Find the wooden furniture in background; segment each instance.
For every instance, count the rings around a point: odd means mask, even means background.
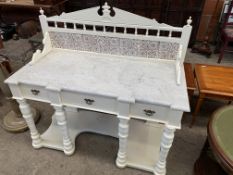
[[[232,137],[233,129],[232,125],[233,121],[233,106],[231,105],[229,106],[225,106],[221,108],[214,112],[208,125],[208,138],[202,150],[201,154],[195,163],[194,168],[194,175],[232,175],[233,173],[233,146]]]
[[[55,10],[57,13],[56,8],[62,4],[63,4],[69,0],[63,0],[59,1],[56,3],[40,4],[36,4],[31,0],[14,0],[16,1],[8,2],[1,2],[0,0],[0,6],[3,7],[9,6],[12,7],[24,7],[35,8],[37,9],[42,8],[46,11],[47,9],[54,10]],[[63,8],[62,10],[64,10]]]
[[[33,0],[34,4],[45,5],[54,5],[64,0]]]
[[[193,95],[195,90],[196,90],[196,85],[194,76],[194,72],[192,66],[192,64],[190,63],[184,63],[184,67],[186,79],[187,87],[188,91],[189,99],[191,99]]]
[[[83,132],[92,132],[112,136],[119,139],[119,147],[115,164],[120,168],[128,166],[152,172],[157,175],[166,175],[166,159],[172,144],[175,130],[180,128],[183,111],[189,112],[189,103],[183,65],[191,32],[191,17],[187,20],[187,24],[182,27],[175,27],[165,24],[161,24],[154,20],[136,15],[114,7],[115,16],[111,16],[110,8],[106,3],[103,7],[102,16],[98,15],[99,6],[70,13],[65,13],[59,16],[46,17],[41,9],[40,20],[44,37],[44,51],[37,50],[30,63],[26,65],[6,80],[10,87],[14,97],[18,102],[30,129],[33,148],[46,147],[63,151],[67,155],[72,155],[75,150],[75,138]],[[38,101],[50,103],[55,111],[50,127],[43,134],[39,133],[33,121],[30,106],[25,99],[32,99]],[[181,37],[174,37],[173,32],[179,32]],[[165,36],[160,33],[165,31],[169,34]]]
[[[233,173],[233,143],[232,139],[233,127],[232,128],[233,120],[233,105],[229,105],[231,106],[226,106],[221,108],[214,113],[208,125],[208,139],[210,146],[221,166],[223,166],[227,173],[232,175]]]
[[[209,38],[209,42],[211,42],[211,43],[216,41],[216,36],[219,29],[219,20],[224,2],[224,0],[205,0],[205,2],[201,17],[200,23],[196,39],[199,41],[203,41],[207,36]]]
[[[38,20],[38,12],[40,8],[44,8],[43,9],[48,16],[55,15],[57,15],[64,11],[65,11],[65,3],[69,0],[62,0],[55,4],[34,4],[32,0],[16,0],[12,2],[0,2],[0,17],[1,21],[0,22],[7,24],[17,23],[21,23],[28,20]]]
[[[196,39],[197,32],[198,30],[202,12],[203,10],[204,4],[206,0],[163,0],[162,5],[162,7],[159,20],[167,24],[178,26],[183,26],[184,23],[188,16],[192,16],[193,20],[193,28],[189,45],[191,46],[195,43]]]
[[[11,74],[12,73],[12,69],[9,61],[9,58],[5,56],[0,54],[0,64],[3,69],[3,66],[6,71],[3,71],[8,73],[6,74]]]
[[[233,99],[233,68],[231,67],[217,66],[201,64],[196,64],[195,67],[195,75],[198,87],[199,93],[198,101],[197,102],[193,116],[192,123],[191,121],[191,126],[193,125],[196,119],[196,117],[200,109],[202,103],[205,98],[223,99],[225,100],[232,101]]]
[[[192,47],[192,51],[190,52],[195,53],[199,53],[204,55],[209,58],[211,56],[212,52],[210,48],[209,42],[208,41],[208,37],[206,36],[203,42],[196,44]]]
[[[229,42],[233,42],[233,19],[232,21],[233,13],[233,1],[231,1],[228,7],[227,13],[224,18],[225,18],[221,29],[220,36],[220,40],[222,41],[219,41],[221,45],[220,52],[219,56],[218,63],[220,63],[223,57],[224,53],[225,52],[230,51],[228,47]]]
[[[193,28],[190,40],[190,45],[194,44],[199,26],[200,21],[202,12],[204,6],[205,0],[108,0],[108,3],[112,6],[120,8],[130,12],[144,16],[152,19],[153,18],[161,23],[165,23],[170,25],[182,27],[186,23],[186,19],[191,15],[193,19]],[[73,11],[86,8],[104,3],[104,0],[69,0],[68,11]]]

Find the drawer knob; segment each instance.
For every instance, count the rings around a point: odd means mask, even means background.
[[[39,90],[33,89],[31,91],[33,95],[37,95],[41,92]]]
[[[144,111],[145,115],[149,116],[153,116],[156,112],[154,111],[145,109]]]
[[[89,99],[84,99],[86,103],[86,104],[91,105],[95,102],[95,100]]]

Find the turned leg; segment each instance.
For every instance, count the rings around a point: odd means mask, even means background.
[[[75,150],[74,146],[71,141],[67,125],[67,121],[65,113],[63,106],[53,106],[55,110],[55,117],[57,121],[57,124],[60,126],[63,139],[64,154],[65,153],[67,155],[72,155],[74,152],[74,148]]]
[[[128,121],[129,123],[129,119],[125,118],[119,118],[120,121],[119,122],[118,134],[119,138],[119,148],[116,161],[116,165],[120,168],[124,168],[126,166],[127,150],[127,143],[129,127]]]
[[[19,102],[19,107],[23,117],[25,119],[28,126],[29,127],[32,140],[32,146],[35,148],[40,148],[41,146],[41,140],[40,135],[35,125],[34,121],[33,116],[30,105],[27,103],[25,99],[21,99],[23,100],[17,100],[18,104]]]
[[[165,175],[166,173],[166,161],[168,153],[172,145],[172,144],[174,137],[175,128],[170,127],[166,126],[163,132],[163,133],[161,141],[160,150],[159,159],[155,167],[154,172],[155,175]]]

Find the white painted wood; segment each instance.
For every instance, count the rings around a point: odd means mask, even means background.
[[[63,13],[59,16],[46,17],[42,8],[40,12],[40,20],[44,37],[44,51],[37,51],[33,56],[32,61],[6,80],[10,87],[14,98],[18,100],[23,115],[29,126],[34,148],[46,147],[63,151],[68,155],[74,154],[75,146],[75,137],[84,132],[92,132],[111,136],[119,139],[119,149],[117,154],[116,165],[121,168],[128,166],[152,172],[158,175],[165,175],[166,169],[166,158],[172,143],[175,129],[180,129],[183,111],[190,111],[183,65],[184,60],[192,27],[190,18],[184,27],[173,27],[166,24],[160,24],[155,20],[148,19],[119,9],[114,8],[116,15],[111,18],[109,11],[109,6],[105,3],[103,16],[97,15],[98,7],[92,8],[70,13]],[[40,136],[33,121],[30,107],[24,99],[29,99],[49,103],[54,107],[55,111],[50,127]],[[83,35],[91,41],[95,36],[99,39],[110,38],[118,39],[119,43],[128,42],[137,46],[130,53],[128,48],[115,52],[97,52],[99,48],[92,48],[100,45],[85,40],[83,44],[88,44],[87,50],[78,49],[75,37]],[[149,56],[149,52],[155,49],[149,49],[146,54],[141,54],[141,46],[152,47],[159,47],[158,53],[165,52],[156,56]],[[181,32],[181,38],[173,37],[172,32]],[[169,55],[167,59],[161,58],[166,54],[174,51],[174,55]],[[164,31],[169,31],[169,36],[159,36]],[[156,36],[149,35],[151,30],[158,31]],[[127,32],[127,28],[132,28],[136,31],[131,34]],[[102,26],[104,30],[98,31],[97,26]],[[140,34],[139,29],[143,29],[146,33]],[[123,32],[118,34],[118,28],[122,28]],[[54,40],[59,41],[58,46],[54,45]],[[113,32],[109,32],[107,27],[111,27]],[[129,54],[138,51],[138,55]],[[88,26],[92,26],[94,30],[90,30]],[[49,26],[48,22],[55,25]],[[79,30],[79,25],[84,27]],[[146,41],[146,45],[140,44]]]
[[[40,22],[41,26],[42,32],[45,38],[45,34],[48,30],[48,24],[46,18],[45,14],[44,16],[44,11],[41,7],[39,11],[41,15],[39,17]]]
[[[19,86],[22,94],[25,98],[33,100],[43,101],[44,102],[48,102],[49,100],[48,95],[46,90],[43,86],[39,86],[27,84],[20,84]]]
[[[183,111],[172,109],[173,110],[169,110],[167,116],[168,116],[166,125],[172,127],[174,127],[176,129],[181,129],[181,122],[183,114]]]
[[[119,101],[118,106],[118,112],[119,110],[118,116],[117,116],[119,120],[118,129],[119,143],[119,147],[117,155],[116,164],[119,168],[124,168],[127,164],[127,144],[128,140],[129,124],[129,110],[130,106],[129,103],[121,101]]]
[[[161,122],[168,119],[166,119],[168,112],[167,108],[166,106],[154,105],[142,103],[137,103],[133,105],[132,105],[130,109],[130,115],[132,118],[143,119],[148,120],[149,118],[152,122],[152,120],[159,122]]]
[[[181,62],[177,60],[176,63],[176,77],[177,77],[176,81],[179,86],[181,83],[181,65],[182,63]]]
[[[133,14],[129,12],[113,7],[114,10],[116,15],[112,17],[107,14],[103,16],[99,16],[97,12],[99,9],[99,7],[92,7],[94,8],[90,8],[82,10],[69,13],[65,13],[60,16],[47,17],[48,22],[49,21],[60,20],[67,20],[65,21],[71,20],[78,21],[81,23],[86,23],[90,22],[92,23],[108,25],[113,24],[111,25],[116,25],[123,24],[121,25],[129,24],[127,25],[146,26],[153,26],[160,25],[157,21],[153,19],[149,19],[138,15]],[[169,27],[169,25],[164,24],[160,24],[161,26],[165,27]]]
[[[26,101],[25,99],[21,99],[20,101],[18,98],[17,102],[19,103],[19,107],[23,117],[25,119],[28,126],[29,127],[32,140],[32,146],[35,148],[40,148],[41,146],[41,138],[39,132],[38,132],[34,122],[33,116],[30,106]]]
[[[174,127],[166,126],[165,125],[165,129],[164,129],[161,141],[160,151],[159,158],[154,170],[154,174],[157,175],[165,175],[166,173],[166,161],[168,153],[172,145],[172,144],[174,137],[175,128]]]
[[[117,98],[112,98],[105,96],[100,96],[87,94],[79,93],[74,93],[70,91],[65,91],[61,93],[61,99],[63,104],[67,106],[72,106],[72,104],[76,104],[75,107],[81,108],[98,111],[101,112],[106,112],[115,114],[117,111],[116,107],[117,105]]]
[[[118,131],[119,141],[119,147],[116,161],[116,165],[120,168],[124,168],[126,166],[127,158],[127,145],[128,139],[129,123],[128,125],[129,119],[127,118],[120,118],[118,115],[119,120],[119,124],[118,128],[119,127]]]
[[[65,154],[67,155],[71,155],[73,154],[75,149],[72,142],[71,141],[69,131],[68,132],[67,120],[63,106],[54,106],[56,105],[53,106],[55,110],[55,114],[54,114],[57,121],[57,124],[60,126],[61,134],[63,137],[63,149]]]
[[[187,50],[188,45],[189,41],[191,35],[192,27],[190,24],[192,23],[192,19],[190,16],[189,19],[187,21],[187,26],[186,24],[183,28],[181,39],[182,47],[181,57],[179,59],[182,64],[184,61]]]
[[[148,171],[153,172],[154,170],[155,163],[158,161],[160,149],[160,142],[164,126],[165,125],[154,122],[147,122],[144,120],[137,120],[131,119],[129,123],[130,126],[128,139],[127,156],[127,166],[138,168]]]
[[[55,105],[55,106],[59,106],[64,105],[62,102],[60,93],[61,91],[61,89],[53,86],[47,86],[46,88],[48,96],[49,99],[52,106]]]
[[[73,146],[75,146],[75,140],[78,135],[85,132],[89,132],[96,133],[104,135],[106,135],[118,138],[118,118],[115,116],[107,114],[94,112],[92,111],[87,111],[80,109],[67,107],[66,109],[65,107],[65,113],[67,120],[67,124],[70,137]],[[52,123],[51,124],[49,128],[41,135],[42,141],[42,146],[47,147],[59,150],[64,151],[63,144],[63,139],[61,134],[60,133],[60,126],[57,124],[55,115],[53,115]]]
[[[130,126],[128,140],[127,153],[126,166],[137,168],[147,171],[153,172],[155,163],[158,159],[159,155],[160,143],[161,135],[164,127],[163,125],[149,122],[146,122],[142,120],[130,120],[129,123]],[[79,110],[79,112],[74,108],[66,108],[67,122],[71,140],[74,146],[76,137],[82,133],[87,132],[91,132],[114,137],[118,139],[118,124],[119,120],[116,116],[102,113],[98,113],[91,111]],[[47,131],[41,135],[42,140],[41,144],[43,147],[47,147],[63,151],[63,145],[62,136],[60,133],[60,128],[57,123],[54,115],[53,118],[52,123]],[[79,154],[79,152],[76,153]]]
[[[80,24],[83,25],[83,29],[67,28],[56,27],[56,25],[53,27],[48,27],[48,32],[52,31],[53,32],[59,32],[76,33],[85,34],[96,35],[114,37],[124,38],[135,39],[148,40],[157,41],[161,41],[174,42],[182,44],[184,42],[178,37],[160,36],[160,32],[162,31],[179,32],[183,33],[185,27],[183,28],[172,27],[168,28],[169,27],[163,27],[157,28],[152,26],[150,27],[144,28],[141,26],[133,26],[135,25],[129,26],[123,25],[118,24],[118,26],[109,26],[114,28],[113,32],[107,31],[109,32],[106,32],[105,27],[105,25],[95,24],[89,22],[88,25],[89,25],[93,26],[93,30],[86,30],[86,25],[88,24]],[[155,30],[158,31],[157,36],[150,35],[146,35],[149,33],[142,34],[138,34],[137,32],[134,33],[136,34],[124,33],[126,32],[125,28],[132,28],[136,30],[134,31],[137,31],[136,29]],[[96,26],[101,26],[103,27],[103,31],[94,31],[94,28],[96,28]],[[67,23],[67,21],[63,20],[54,20],[55,24],[59,23]],[[117,32],[116,28],[123,28],[125,32]],[[68,21],[73,24],[75,27],[75,24],[78,22],[76,21],[70,21],[72,20]]]
[[[13,96],[12,98],[18,100],[19,99],[20,101],[23,97],[23,96],[21,92],[21,90],[17,83],[16,84],[12,83],[13,84],[8,84],[9,87]]]
[[[31,64],[31,65],[38,61],[39,60],[47,55],[52,49],[52,47],[50,39],[48,32],[47,31],[44,35],[43,43],[44,45],[43,51],[39,50],[38,50],[33,54],[32,59],[29,64]]]

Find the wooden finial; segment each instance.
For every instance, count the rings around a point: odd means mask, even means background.
[[[110,11],[111,13],[110,8],[110,7],[106,1],[103,7],[103,15],[105,16],[110,15]]]
[[[39,11],[41,15],[44,15],[44,11],[41,7]]]
[[[192,22],[192,18],[191,15],[187,21],[187,25],[190,25]]]

